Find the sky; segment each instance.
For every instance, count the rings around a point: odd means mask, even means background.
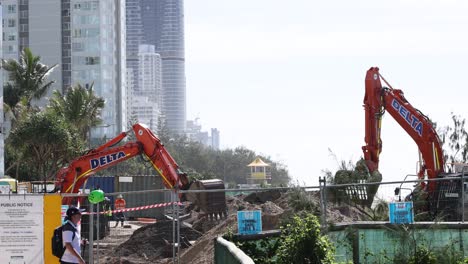
[[[379,67],[382,75],[394,88],[403,90],[406,99],[440,126],[450,125],[451,112],[468,118],[468,86],[465,79],[468,71],[468,2],[447,0],[339,1],[295,0],[290,1],[268,0],[187,0],[185,4],[185,47],[187,87],[187,118],[191,120],[198,118],[203,130],[220,129],[221,148],[245,147],[285,165],[296,184],[316,187],[323,170],[336,171],[340,160],[356,162],[363,155],[361,148],[364,144],[364,78],[369,67]],[[385,182],[403,180],[406,175],[416,173],[419,149],[408,135],[387,112],[384,116],[382,127],[383,148],[379,168]]]

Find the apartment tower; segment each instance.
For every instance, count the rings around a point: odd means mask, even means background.
[[[184,34],[184,19],[183,0],[127,0],[127,23],[128,27],[134,29],[134,32],[128,32],[127,39],[128,67],[132,69],[134,77],[135,91],[142,89],[137,71],[138,65],[136,61],[138,54],[138,47],[142,44],[147,44],[155,46],[155,53],[159,53],[161,60],[162,79],[161,108],[163,117],[168,128],[174,132],[181,134],[185,132],[186,124],[186,92],[185,69]]]

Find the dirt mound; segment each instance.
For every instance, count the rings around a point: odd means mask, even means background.
[[[274,201],[280,198],[281,196],[281,192],[277,190],[269,190],[267,191],[259,192],[255,192],[250,194],[246,196],[243,200],[248,202],[251,203],[264,203],[270,201]]]
[[[173,222],[168,220],[166,221],[160,221],[137,229],[129,239],[116,248],[115,253],[116,255],[125,257],[130,256],[137,256],[142,257],[146,260],[153,260],[170,257],[172,256],[173,226]],[[181,225],[180,228],[180,238],[181,248],[186,248],[190,246],[190,241],[194,241],[201,237],[201,233],[187,226]]]
[[[262,226],[263,230],[279,229],[280,221],[284,214],[294,213],[293,204],[305,202],[288,192],[268,191],[247,195],[227,196],[226,201],[228,212],[228,218],[211,220],[208,216],[199,211],[192,204],[185,204],[186,213],[190,215],[181,226],[181,236],[180,263],[186,263],[201,264],[214,262],[214,239],[229,232],[237,233],[237,211],[256,210],[262,210]],[[172,221],[159,221],[159,222],[139,228],[129,239],[116,248],[114,256],[107,259],[105,263],[125,263],[129,264],[150,263],[172,263]],[[349,222],[362,218],[360,212],[348,207],[339,207],[335,208],[327,208],[327,221],[332,222]],[[320,192],[308,192],[306,201],[320,208]],[[193,244],[188,247],[190,240]]]

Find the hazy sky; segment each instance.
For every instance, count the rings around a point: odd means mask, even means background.
[[[402,89],[409,102],[440,125],[449,125],[451,111],[468,118],[468,86],[464,78],[468,75],[468,2],[444,0],[436,1],[395,0],[389,1],[241,0],[189,0],[185,2],[186,44],[187,112],[189,120],[199,116],[204,131],[216,126],[221,132],[221,148],[243,146],[281,162],[287,166],[291,176],[301,184],[316,185],[323,169],[337,170],[337,163],[327,150],[332,150],[340,160],[351,160],[355,163],[362,155],[361,147],[364,143],[364,111],[362,106],[365,89],[364,82],[366,71],[373,66],[379,67],[381,73],[394,88]],[[419,150],[411,138],[387,113],[384,117],[382,132],[383,150],[379,167],[384,181],[401,180],[408,174],[415,174]]]

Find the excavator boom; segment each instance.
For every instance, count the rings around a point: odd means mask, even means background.
[[[420,150],[423,162],[418,173],[419,178],[423,179],[426,174],[429,179],[437,178],[443,172],[444,164],[442,149],[439,138],[430,120],[423,114],[409,103],[404,96],[403,91],[397,89],[393,89],[379,73],[379,68],[373,67],[368,70],[366,75],[365,82],[366,93],[364,98],[365,118],[365,139],[366,145],[362,147],[367,166],[371,172],[378,169],[379,161],[379,156],[382,150],[381,129],[381,123],[384,112],[387,111],[410,136],[415,142]],[[436,188],[436,184],[433,180],[428,187],[430,192],[434,192]],[[388,87],[382,87],[381,80],[385,83]]]
[[[70,162],[68,166],[59,170],[57,177],[57,188],[63,193],[77,193],[88,177],[97,172],[115,165],[138,155],[144,156],[163,179],[163,183],[166,188],[176,190],[185,190],[189,188],[191,184],[188,180],[186,174],[181,171],[179,166],[169,153],[156,135],[144,124],[136,123],[132,128],[137,141],[127,143],[121,146],[114,146],[127,136],[127,132],[123,132],[103,145],[91,150],[86,154]],[[212,213],[225,214],[226,209],[225,200],[225,194],[223,193],[217,200],[212,202],[216,203],[216,212],[213,211],[210,205],[210,201],[204,200],[195,195],[187,197],[194,197],[193,202],[197,204],[203,210]],[[197,181],[191,189],[209,189],[204,186],[214,186],[212,182]],[[224,184],[221,180],[217,180],[216,189],[224,189]],[[64,203],[69,204],[72,200],[65,196]]]

